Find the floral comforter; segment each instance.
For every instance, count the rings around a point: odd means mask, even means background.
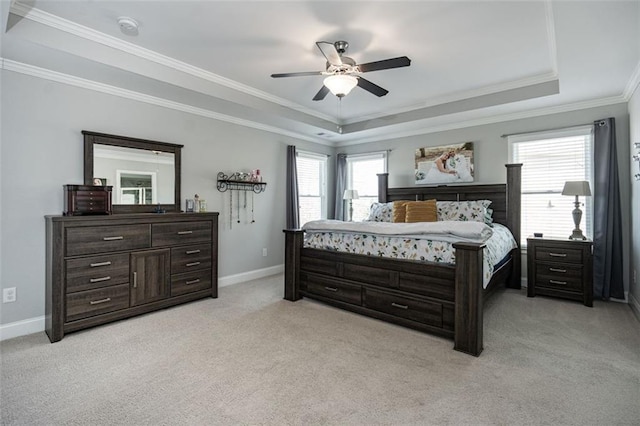
[[[404,235],[400,236],[350,232],[349,231],[315,230],[308,229],[305,233],[304,242],[304,247],[337,251],[355,254],[412,260],[438,262],[449,264],[455,264],[455,251],[450,237],[439,240],[431,234],[426,239],[424,235]],[[494,265],[498,264],[511,250],[517,247],[516,242],[508,228],[499,224],[493,224],[492,235],[485,241],[483,272],[483,287],[487,286],[493,273]]]

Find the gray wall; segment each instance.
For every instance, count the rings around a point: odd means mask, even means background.
[[[17,303],[1,304],[0,325],[44,315],[45,279],[45,228],[44,215],[61,214],[63,207],[62,184],[83,183],[83,145],[81,129],[175,143],[184,144],[182,162],[182,198],[191,198],[197,193],[207,201],[207,210],[220,212],[219,256],[221,277],[283,264],[284,191],[286,146],[291,143],[307,151],[331,154],[332,148],[130,100],[2,70],[0,173],[0,252],[0,288],[17,287]],[[229,229],[228,194],[216,190],[216,176],[218,172],[246,171],[260,169],[267,186],[266,192],[255,196],[255,223],[250,225],[242,215],[241,224],[233,223],[233,229]],[[262,257],[262,248],[268,248],[268,257]]]
[[[414,157],[416,148],[444,145],[470,141],[474,143],[474,151],[475,183],[504,183],[506,174],[503,165],[508,162],[508,153],[507,140],[500,135],[532,132],[542,130],[589,124],[598,119],[610,117],[615,117],[622,200],[624,245],[624,262],[625,290],[629,289],[630,265],[630,221],[631,209],[629,197],[625,195],[630,193],[629,144],[629,117],[626,104],[622,103],[609,106],[562,113],[453,130],[359,145],[344,146],[337,151],[351,154],[390,149],[388,164],[389,178],[389,186],[414,186]],[[523,278],[526,277],[526,252],[523,256]],[[636,198],[636,216],[638,198]]]
[[[631,159],[631,155],[635,155],[639,152],[633,147],[634,143],[640,143],[640,86],[637,86],[635,91],[628,105],[628,109],[630,118],[630,138],[629,143],[630,149],[629,160],[631,163],[631,214],[632,220],[630,233],[632,237],[631,248],[632,257],[631,262],[632,278],[629,290],[630,297],[630,301],[635,307],[636,314],[640,320],[640,285],[638,281],[640,272],[640,182],[634,179],[633,175],[640,173],[640,163],[636,162]]]

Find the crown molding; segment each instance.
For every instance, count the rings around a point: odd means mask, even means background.
[[[73,35],[132,55],[196,77],[279,105],[288,108],[337,124],[334,118],[285,99],[270,94],[202,69],[123,40],[92,29],[41,10],[23,5],[16,1],[9,9],[12,13],[41,24]]]
[[[0,58],[1,69],[85,89],[103,93],[174,110],[252,128],[324,145],[333,147],[333,143],[299,133],[252,121],[177,102],[90,80],[7,59]]]
[[[442,124],[435,126],[428,126],[426,123],[424,129],[417,129],[394,133],[391,137],[389,134],[348,141],[337,141],[335,147],[341,147],[350,146],[386,140],[391,140],[440,132],[511,121],[542,116],[562,113],[623,103],[628,102],[623,95],[596,99],[551,107],[540,108],[533,110],[507,114],[495,115],[483,118]]]
[[[550,57],[551,65],[553,72],[556,76],[558,75],[557,52],[557,46],[555,28],[555,18],[554,18],[552,2],[551,0],[545,0],[545,14],[547,27],[548,45],[549,53]]]

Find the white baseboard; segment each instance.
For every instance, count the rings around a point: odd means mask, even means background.
[[[284,272],[284,264],[274,266],[270,267],[251,271],[243,273],[218,278],[218,287],[224,287],[235,284],[265,277],[272,275],[279,274]]]
[[[0,341],[44,331],[45,327],[45,316],[36,317],[7,324],[0,325]]]
[[[6,324],[0,326],[0,341],[44,331],[45,327],[45,317],[41,316]],[[243,282],[261,278],[281,273],[284,271],[284,264],[274,266],[219,278],[218,283],[219,288]]]

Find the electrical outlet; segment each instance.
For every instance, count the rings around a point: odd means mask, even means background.
[[[16,287],[10,287],[12,288],[7,288],[3,289],[3,303],[8,303],[17,301],[16,300]]]
[[[262,255],[263,257],[267,257],[267,248],[263,248],[262,251]]]

